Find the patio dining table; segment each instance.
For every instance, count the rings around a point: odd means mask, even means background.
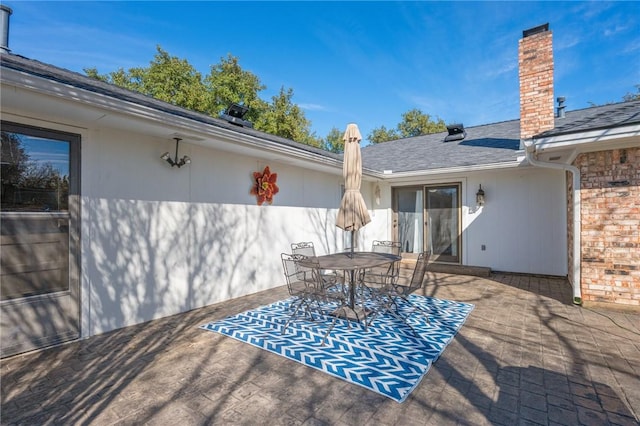
[[[355,278],[359,270],[390,264],[395,262],[401,260],[401,256],[388,253],[372,252],[342,252],[319,256],[310,259],[316,260],[320,268],[324,270],[341,270],[345,272],[349,272],[349,307],[359,320],[355,305],[356,282]],[[314,266],[312,262],[305,264],[305,260],[301,260],[300,265],[309,267]]]

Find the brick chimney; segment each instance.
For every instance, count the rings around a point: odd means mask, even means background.
[[[523,37],[519,42],[519,71],[520,93],[520,140],[528,139],[537,134],[554,128],[554,112],[553,79],[554,67],[553,56],[552,35],[548,23],[543,25],[523,31]]]

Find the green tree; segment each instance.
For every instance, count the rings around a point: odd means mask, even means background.
[[[337,127],[333,127],[325,138],[324,143],[324,149],[331,152],[336,153],[342,153],[344,150],[344,146],[343,133]]]
[[[149,66],[145,68],[140,67],[132,68],[127,71],[120,69],[114,72],[104,75],[99,74],[96,68],[91,68],[83,70],[88,76],[153,97],[184,108],[199,112],[207,112],[209,105],[209,96],[201,74],[188,61],[170,55],[159,46],[157,46],[157,52]]]
[[[130,90],[134,90],[139,91],[139,87],[134,89],[129,86],[129,74],[120,67],[118,70],[108,74],[100,74],[95,66],[90,68],[84,68],[83,70],[88,77],[108,83],[113,84],[126,88]]]
[[[629,101],[640,100],[640,84],[635,85],[637,92],[635,93],[630,92],[623,96],[623,101],[627,102]]]
[[[187,61],[170,55],[158,46],[156,55],[148,68],[135,68],[131,70],[132,77],[139,78],[143,93],[158,99],[195,111],[206,111],[208,104],[208,98],[206,88],[202,80],[202,75]]]
[[[371,143],[375,144],[397,139],[401,138],[399,134],[396,130],[392,129],[387,129],[384,125],[378,128],[374,128],[368,135],[367,138]]]
[[[438,118],[434,119],[429,115],[424,113],[418,109],[412,109],[402,114],[402,121],[397,125],[396,129],[386,129],[385,125],[378,128],[374,128],[368,136],[368,140],[372,143],[379,143],[402,138],[406,138],[441,132],[446,130],[446,124],[442,119]]]
[[[300,107],[292,102],[293,93],[293,89],[281,87],[278,95],[273,96],[271,101],[264,112],[258,119],[255,124],[256,128],[265,132],[286,138],[320,148],[323,146],[322,140],[318,138],[310,130],[310,121],[305,117],[304,113]]]
[[[398,124],[397,128],[403,138],[413,137],[428,134],[441,132],[446,130],[446,124],[441,118],[432,119],[430,115],[424,113],[418,109],[413,109],[402,114],[403,121]]]
[[[220,63],[211,66],[210,70],[210,74],[206,76],[205,80],[211,99],[208,113],[213,116],[217,116],[226,110],[231,103],[241,104],[249,108],[245,118],[250,121],[257,121],[262,114],[268,109],[267,103],[259,97],[259,93],[267,88],[262,84],[257,76],[250,72],[242,69],[239,63],[238,58],[228,54],[227,58],[221,58]]]
[[[220,63],[211,66],[210,73],[204,77],[186,60],[171,56],[158,45],[157,52],[149,67],[132,68],[126,71],[122,69],[106,74],[100,74],[96,68],[85,68],[85,73],[90,77],[153,97],[187,109],[217,117],[233,103],[241,104],[249,108],[245,119],[253,122],[256,129],[299,142],[322,148],[325,142],[311,131],[311,124],[300,107],[292,102],[293,89],[281,88],[280,92],[269,103],[260,98],[259,93],[266,89],[257,76],[250,72],[242,69],[237,58],[229,54],[226,58],[221,58]]]

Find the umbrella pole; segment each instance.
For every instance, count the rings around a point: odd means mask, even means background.
[[[351,285],[350,298],[350,307],[353,311],[355,308],[355,302],[354,298],[355,290],[355,270],[352,269],[350,272],[351,274],[350,287]],[[351,258],[355,257],[354,256],[354,246],[355,242],[354,241],[355,232],[354,227],[355,229],[355,224],[353,224],[351,232]]]
[[[351,256],[353,259],[354,249],[354,238],[355,232],[352,226],[351,237]]]

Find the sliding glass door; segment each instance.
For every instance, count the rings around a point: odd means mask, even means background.
[[[402,252],[409,257],[426,250],[432,253],[431,260],[443,262],[460,263],[461,259],[461,196],[459,183],[452,183],[412,187],[400,187],[394,189],[394,214],[393,229],[394,239],[402,243]]]
[[[426,219],[425,223],[426,249],[431,251],[431,259],[435,261],[460,263],[461,240],[460,189],[460,184],[448,184],[446,185],[430,185],[425,187],[425,207]]]
[[[423,251],[423,238],[424,232],[423,223],[424,207],[422,187],[398,188],[394,189],[395,195],[394,210],[394,239],[401,242],[402,246],[402,252],[408,254],[416,254]]]

